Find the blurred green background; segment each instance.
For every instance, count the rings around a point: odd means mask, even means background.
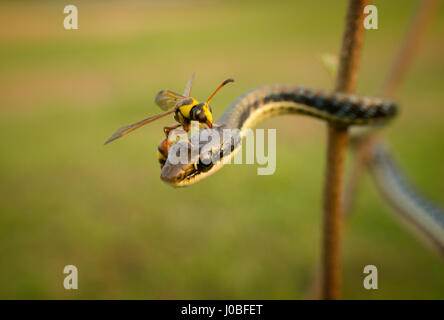
[[[193,299],[299,299],[307,297],[320,255],[321,199],[325,159],[326,131],[324,122],[302,117],[282,117],[265,121],[260,127],[277,129],[277,170],[273,176],[257,176],[255,165],[228,166],[207,180],[186,189],[174,189],[161,182],[155,149],[162,138],[162,126],[174,123],[171,118],[161,120],[105,147],[102,143],[119,127],[159,112],[152,100],[161,88],[181,91],[192,72],[197,72],[192,94],[198,99],[206,99],[223,78],[232,77],[237,81],[215,97],[212,104],[217,118],[234,99],[247,90],[266,83],[290,82],[311,86],[330,88],[332,84],[319,59],[322,53],[338,53],[342,35],[346,1],[169,1],[163,2],[107,1],[2,1],[0,6],[0,135],[2,140],[0,163],[0,298],[76,299],[80,298]],[[343,254],[344,297],[353,299],[418,298],[444,298],[444,262],[404,229],[379,196],[370,179],[365,177],[352,217],[346,227]],[[400,117],[382,132],[402,166],[421,190],[439,204],[444,205],[443,99],[444,49],[442,38],[444,12],[442,5],[432,21],[421,48],[398,97],[402,110]],[[416,5],[416,1],[374,1],[379,10],[379,30],[367,32],[357,91],[362,94],[376,95]],[[79,30],[67,31],[63,29],[63,7],[73,3],[79,8]],[[363,288],[363,266],[373,264],[379,268],[379,290],[368,291]],[[63,266],[75,264],[79,270],[79,290],[66,291],[63,287]]]

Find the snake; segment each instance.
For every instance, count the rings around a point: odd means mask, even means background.
[[[262,86],[251,90],[236,99],[219,118],[213,128],[200,130],[189,138],[190,144],[180,140],[170,148],[166,162],[161,171],[161,180],[174,187],[185,187],[201,181],[219,170],[240,150],[247,131],[263,120],[279,115],[292,114],[304,115],[324,120],[338,126],[364,128],[363,132],[383,126],[396,117],[399,111],[396,102],[387,99],[347,94],[324,89],[312,88],[291,84],[275,84]],[[378,142],[372,149],[369,161],[369,168],[379,190],[394,210],[405,222],[440,253],[444,255],[444,211],[420,194],[412,185],[404,173],[396,163],[386,146]],[[204,152],[192,152],[192,145],[197,146],[200,150],[210,143],[208,137],[217,134],[211,140],[211,146]],[[186,161],[172,161],[174,156],[178,157],[182,149],[186,151]]]

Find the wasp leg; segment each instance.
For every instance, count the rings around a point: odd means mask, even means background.
[[[179,135],[177,135],[176,138],[178,138],[178,139],[183,141],[190,145],[192,148],[193,146],[193,144],[187,139],[186,139],[183,137]],[[185,132],[187,131],[182,131]]]
[[[182,125],[179,123],[172,126],[167,127],[169,126],[167,126],[163,128],[164,134],[165,134],[167,139],[168,139],[169,135],[169,134],[171,131],[176,129]]]
[[[206,123],[199,123],[199,127],[205,129],[210,128],[208,129],[216,128],[220,128],[224,126],[219,124],[213,123],[212,122],[211,127]]]
[[[184,130],[187,132],[191,131],[190,130],[191,123],[190,125],[190,123],[186,123],[182,125]]]
[[[179,139],[187,143],[192,147],[195,147],[193,145],[190,141],[183,138],[179,136],[178,137]]]
[[[171,132],[171,131],[176,130],[179,126],[180,128],[181,124],[177,124],[169,127],[164,127],[163,129],[165,134],[167,138],[167,140],[169,140],[169,136]],[[193,144],[188,140],[178,135],[176,137],[183,141],[187,143],[192,147],[193,147]],[[187,132],[185,129],[184,132]]]

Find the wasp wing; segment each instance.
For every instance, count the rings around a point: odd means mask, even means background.
[[[142,126],[152,122],[165,116],[174,112],[176,110],[172,110],[158,115],[152,116],[137,122],[130,125],[124,126],[118,129],[105,143],[106,144],[115,140]]]
[[[193,72],[192,76],[190,78],[187,83],[184,91],[184,95],[185,97],[189,97],[191,92],[192,85],[194,80],[195,74],[195,72]]]
[[[157,95],[155,101],[158,106],[163,110],[168,110],[173,108],[182,100],[187,98],[179,94],[169,90],[161,90]]]

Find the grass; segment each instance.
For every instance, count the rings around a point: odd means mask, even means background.
[[[233,77],[237,81],[214,98],[213,107],[217,118],[234,99],[247,90],[264,83],[293,82],[310,86],[331,87],[330,79],[321,66],[318,56],[326,52],[336,53],[339,49],[346,3],[318,1],[270,3],[266,2],[191,2],[170,4],[129,2],[78,1],[80,30],[63,31],[63,7],[54,1],[17,3],[10,1],[1,3],[0,20],[6,27],[0,27],[0,134],[2,138],[0,164],[0,298],[123,298],[150,299],[261,298],[282,299],[305,298],[320,251],[321,198],[325,151],[325,123],[301,117],[283,117],[266,121],[261,127],[277,128],[277,170],[273,176],[256,176],[256,166],[228,166],[211,178],[189,188],[176,190],[161,183],[155,148],[162,138],[161,127],[171,123],[171,119],[160,121],[106,147],[102,143],[118,127],[159,111],[152,101],[159,89],[181,90],[192,71],[197,73],[193,94],[199,99],[204,100],[222,79]],[[346,233],[344,248],[344,297],[353,299],[416,298],[443,298],[444,277],[442,260],[421,245],[415,237],[403,229],[377,194],[370,180],[366,181]],[[443,9],[436,16],[399,98],[402,108],[401,116],[384,130],[384,136],[412,180],[430,197],[443,205],[444,176],[442,84],[444,46],[440,43]],[[380,13],[380,30],[368,32],[360,71],[358,92],[370,95],[376,93],[415,3],[375,1]],[[379,291],[364,291],[362,269],[368,263],[379,267]],[[74,263],[79,269],[79,291],[63,290],[63,266]]]

